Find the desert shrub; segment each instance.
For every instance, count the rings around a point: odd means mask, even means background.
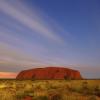
[[[89,97],[89,100],[97,100],[96,97],[97,96],[92,95],[94,96]]]
[[[82,93],[85,95],[88,95],[89,93],[88,83],[86,81],[82,83],[82,87],[80,91]]]
[[[34,91],[30,90],[31,91],[27,90],[29,91],[24,91],[24,95],[31,96],[33,97],[34,95]]]
[[[53,96],[52,95],[51,100],[61,100],[61,95],[57,94]]]
[[[22,94],[17,94],[16,97],[16,99],[20,100],[24,98],[26,95]]]
[[[61,100],[62,97],[60,93],[53,92],[49,94],[49,100]]]
[[[69,92],[71,93],[72,92],[77,92],[77,88],[74,88],[76,87],[69,85],[71,84],[67,84],[65,85],[64,85],[63,89],[65,89]]]
[[[82,88],[84,89],[88,89],[88,83],[86,81],[82,83]]]
[[[39,85],[41,84],[37,85],[35,89],[39,90],[40,88],[41,90],[41,85]]]
[[[96,87],[95,85],[94,92],[95,95],[100,97],[100,89],[98,85]]]
[[[29,97],[33,99],[31,100],[95,100],[99,98],[100,94],[100,81],[98,80],[93,81],[89,80],[79,80],[81,81],[75,80],[69,80],[71,81],[67,80],[33,80],[35,81],[25,80],[21,81],[17,80],[13,80],[13,82],[9,81],[10,80],[6,80],[4,81],[0,81],[0,100],[28,100],[30,99],[25,99]]]
[[[50,88],[51,89],[57,89],[59,87],[51,85]]]
[[[10,93],[5,93],[5,92],[2,94],[0,94],[0,100],[16,100],[16,97]]]
[[[18,91],[16,94],[16,98],[19,100],[27,96],[27,94],[23,91]]]
[[[20,100],[34,100],[34,98],[30,96],[27,96],[22,99]]]
[[[47,96],[39,96],[34,99],[35,100],[49,100]]]

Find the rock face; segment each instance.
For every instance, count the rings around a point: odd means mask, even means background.
[[[82,78],[79,71],[66,68],[60,67],[46,67],[44,68],[36,68],[28,70],[21,71],[16,78],[17,79],[82,79]]]

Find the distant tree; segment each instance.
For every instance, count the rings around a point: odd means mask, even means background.
[[[69,78],[65,75],[64,78],[66,80]]]
[[[66,75],[64,77],[65,80],[71,80],[71,77]]]
[[[35,78],[35,75],[32,75],[32,79],[34,82]]]

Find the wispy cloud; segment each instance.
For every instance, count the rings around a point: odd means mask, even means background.
[[[2,43],[0,43],[0,70],[2,71],[6,71],[10,69],[10,70],[13,69],[13,71],[17,71],[27,67],[27,68],[31,66],[31,67],[34,66],[38,66],[36,65],[41,64],[41,60],[40,62],[37,58],[34,58],[31,56],[27,54],[25,54],[25,53],[15,49],[6,44]]]
[[[64,40],[58,35],[57,34],[53,29],[52,29],[46,26],[48,23],[48,21],[44,19],[43,19],[41,15],[39,15],[33,11],[34,12],[30,12],[31,14],[26,15],[28,14],[26,14],[24,9],[22,9],[21,5],[15,6],[11,4],[12,3],[4,0],[2,1],[0,1],[0,8],[2,12],[7,14],[18,21],[19,22],[23,25],[24,25],[34,31],[38,34],[39,34],[48,38],[52,40],[54,40],[58,42],[62,42]],[[28,7],[24,7],[24,8],[28,10]],[[33,17],[30,17],[30,15],[32,15],[33,13]],[[17,2],[19,1],[15,1],[17,3],[15,4],[19,4]]]
[[[55,62],[53,61],[46,60],[47,56],[49,59],[49,55],[50,49],[54,49],[54,44],[60,45],[64,44],[63,38],[60,37],[58,33],[59,32],[64,32],[64,31],[53,19],[49,17],[39,9],[38,10],[35,6],[31,9],[29,9],[30,7],[19,0],[14,0],[16,1],[11,0],[7,1],[8,0],[3,0],[1,1],[0,2],[0,11],[2,14],[0,22],[0,70],[3,71],[11,71],[15,72],[19,71],[23,69],[27,69],[40,66],[53,65],[55,65]],[[39,39],[34,39],[38,37],[33,37],[38,35]],[[44,41],[46,41],[49,43],[45,45]],[[40,41],[44,40],[43,41],[43,42]],[[27,36],[24,36],[25,35]],[[48,45],[49,44],[51,45]]]

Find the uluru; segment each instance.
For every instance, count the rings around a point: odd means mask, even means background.
[[[24,70],[19,73],[16,78],[17,79],[82,79],[82,77],[79,71],[67,68],[63,67],[46,67],[42,68],[35,68],[27,70]]]

